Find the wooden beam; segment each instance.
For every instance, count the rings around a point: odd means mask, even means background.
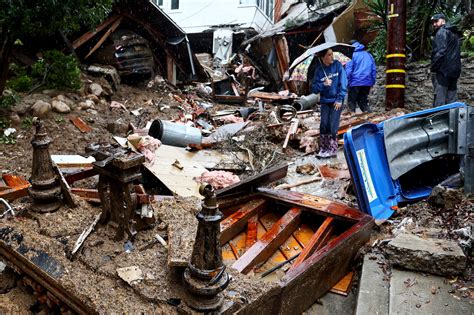
[[[13,201],[16,199],[27,196],[28,194],[28,189],[30,186],[29,182],[28,184],[17,186],[4,190],[0,191],[0,198],[6,199],[8,201]]]
[[[73,40],[72,46],[75,50],[81,46],[95,36],[102,30],[114,22],[120,17],[118,16],[111,16],[105,20],[100,24],[96,27],[94,31],[90,31],[84,34],[80,37],[74,41]]]
[[[258,215],[254,216],[248,220],[247,225],[247,233],[246,246],[246,250],[247,250],[257,242],[258,219]]]
[[[221,244],[225,244],[234,237],[241,231],[243,230],[246,225],[248,220],[252,217],[258,214],[266,205],[266,199],[255,199],[244,204],[241,208],[225,219],[220,223],[221,231]]]
[[[73,117],[69,120],[83,133],[87,133],[92,131],[92,128],[85,123],[81,118],[77,117]]]
[[[312,237],[309,244],[305,248],[300,255],[293,264],[292,268],[294,268],[303,262],[306,258],[310,256],[316,251],[322,247],[332,233],[334,227],[333,224],[334,219],[328,216]]]
[[[12,175],[8,174],[4,174],[3,173],[2,178],[6,185],[11,187],[11,188],[19,186],[29,185],[30,183],[20,176]]]
[[[112,25],[107,31],[96,44],[89,52],[85,57],[85,59],[86,59],[96,51],[104,42],[110,35],[110,34],[114,32],[120,24],[122,19],[122,17],[119,17]]]
[[[233,268],[242,273],[246,274],[257,264],[263,262],[269,258],[278,248],[296,229],[300,223],[302,210],[301,208],[293,207],[282,217],[278,221],[271,229],[264,234],[260,240],[259,240],[232,265]]]
[[[100,199],[99,194],[97,189],[74,188],[73,188],[71,188],[71,193],[77,195],[83,199],[90,202],[97,203],[101,203]]]
[[[98,175],[97,171],[91,167],[92,168],[84,169],[74,173],[66,174],[64,176],[68,184],[71,184],[77,181],[87,178],[97,175]],[[65,170],[60,168],[60,169],[62,172]]]

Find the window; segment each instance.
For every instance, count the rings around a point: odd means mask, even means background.
[[[179,8],[179,0],[171,0],[171,10],[178,10]]]
[[[259,1],[255,0],[239,0],[239,4],[242,5],[253,5],[258,4],[257,2]]]
[[[163,6],[163,0],[154,0],[153,2],[157,5],[161,7]]]

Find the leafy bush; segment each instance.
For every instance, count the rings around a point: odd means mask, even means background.
[[[44,83],[47,88],[67,88],[78,89],[81,87],[80,76],[80,71],[78,63],[73,56],[64,55],[62,52],[55,50],[51,50],[44,53],[44,57],[32,66],[32,76],[39,79],[44,80]]]
[[[25,92],[31,89],[33,84],[33,79],[29,76],[25,74],[14,78],[8,81],[7,86],[11,88],[12,90],[20,92]]]
[[[463,37],[465,38],[462,45],[462,51],[466,52],[470,57],[474,57],[474,28],[465,31],[463,35],[465,35]]]
[[[19,97],[15,94],[11,94],[9,95],[8,95],[0,97],[0,109],[8,109],[10,108],[18,102],[20,101],[20,97]]]

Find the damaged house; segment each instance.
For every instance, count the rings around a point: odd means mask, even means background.
[[[108,18],[93,30],[84,34],[73,41],[72,46],[78,56],[84,63],[93,64],[110,65],[117,69],[120,76],[140,75],[148,78],[158,73],[172,83],[203,79],[207,77],[192,51],[186,34],[168,15],[161,10],[159,6],[148,0],[131,1],[121,0],[114,7]]]

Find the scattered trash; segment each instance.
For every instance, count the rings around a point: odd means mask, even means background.
[[[120,268],[116,269],[117,275],[131,286],[136,282],[142,280],[143,280],[143,273],[141,269],[137,266],[132,266],[128,267]]]

